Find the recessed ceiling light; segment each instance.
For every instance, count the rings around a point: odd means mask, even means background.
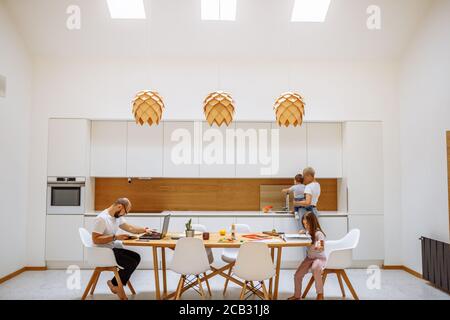
[[[292,13],[291,21],[296,22],[298,21],[303,22],[324,22],[330,5],[331,0],[295,0],[294,7]]]
[[[107,0],[108,7],[110,12],[111,19],[145,19],[146,17],[144,5],[143,0]]]
[[[237,0],[201,0],[201,20],[213,20],[230,21],[234,21],[236,18],[236,4]]]

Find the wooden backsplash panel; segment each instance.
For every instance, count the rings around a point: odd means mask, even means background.
[[[228,179],[222,178],[218,179],[196,178],[157,178],[149,180],[134,179],[129,184],[126,178],[95,178],[95,210],[102,210],[108,207],[118,197],[128,197],[132,203],[132,212],[158,212],[166,210],[191,211],[231,211],[235,210],[246,211],[260,211],[260,185],[278,185],[282,186],[291,184],[293,179]],[[337,211],[337,179],[318,179],[322,189],[322,194],[320,198],[318,209],[324,211]]]

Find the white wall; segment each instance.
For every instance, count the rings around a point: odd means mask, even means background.
[[[450,27],[450,0],[438,0],[434,4],[425,21],[411,45],[406,51],[406,55],[403,61],[400,79],[400,100],[401,114],[400,121],[401,133],[402,205],[403,261],[405,265],[421,273],[421,251],[419,237],[424,236],[447,242],[449,241],[449,219],[447,175],[446,131],[450,130],[450,39],[449,35]]]
[[[386,222],[400,218],[400,194],[398,186],[399,176],[394,176],[399,166],[398,124],[392,114],[397,112],[396,97],[397,69],[394,63],[377,63],[370,61],[355,62],[309,61],[294,63],[271,61],[229,61],[220,63],[220,81],[218,77],[218,61],[179,61],[109,60],[101,59],[94,61],[52,59],[48,57],[36,59],[33,110],[32,143],[32,162],[30,198],[29,231],[33,231],[34,237],[28,240],[28,256],[30,265],[44,264],[45,214],[46,163],[47,137],[47,117],[79,117],[109,119],[131,119],[131,100],[136,92],[142,89],[155,89],[161,93],[166,103],[163,119],[169,120],[184,119],[190,120],[203,119],[202,102],[207,93],[218,88],[220,82],[220,88],[231,92],[236,102],[236,120],[274,120],[272,105],[275,99],[282,92],[291,89],[304,94],[307,104],[306,121],[380,120],[384,121],[385,162],[384,166],[388,174],[384,177],[385,189],[379,191],[385,194]],[[393,243],[386,247],[389,264],[399,264],[400,246]],[[291,76],[289,81],[288,72],[289,68]]]
[[[7,76],[7,92],[6,98],[0,97],[0,147],[1,151],[0,162],[0,191],[1,199],[0,220],[0,250],[1,254],[0,265],[0,278],[25,266],[26,260],[26,224],[28,188],[29,132],[31,105],[31,63],[25,46],[8,16],[2,2],[0,2],[0,74]]]

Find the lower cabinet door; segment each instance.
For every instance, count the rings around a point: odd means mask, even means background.
[[[152,247],[144,247],[124,246],[124,249],[130,250],[138,253],[141,257],[141,261],[137,268],[153,269],[154,266],[153,261],[153,254]],[[129,224],[141,227],[147,227],[151,229],[155,229],[159,231],[161,223],[161,217],[127,217],[126,220]],[[121,230],[117,233],[127,233]]]
[[[297,268],[305,256],[306,249],[303,247],[292,247],[290,248],[282,248],[282,254],[281,267],[291,269]],[[297,233],[299,230],[299,222],[293,218],[289,217],[282,217],[278,218],[274,218],[274,229],[279,232],[290,233]]]
[[[353,251],[353,260],[384,260],[384,218],[383,214],[349,214],[349,229],[360,229],[360,239],[357,247]]]
[[[46,215],[46,261],[71,261],[76,262],[83,261],[83,245],[79,233],[79,228],[83,226],[83,215]]]
[[[321,216],[323,217],[319,217],[319,221],[320,225],[326,236],[326,240],[338,240],[344,237],[348,232],[348,223],[347,217],[325,217]]]

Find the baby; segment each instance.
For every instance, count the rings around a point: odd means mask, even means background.
[[[295,201],[303,201],[305,198],[304,192],[305,190],[305,186],[303,183],[303,178],[302,174],[297,174],[294,178],[294,185],[289,188],[283,189],[282,192],[285,193],[289,192],[293,192]],[[299,213],[298,213],[300,206],[294,206],[295,219],[299,220]]]

